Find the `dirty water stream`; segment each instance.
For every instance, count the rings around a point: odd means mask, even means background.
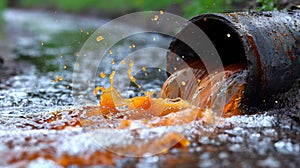
[[[261,111],[253,115],[240,115],[221,119],[219,124],[210,136],[191,136],[187,138],[190,142],[186,148],[171,148],[167,153],[140,158],[121,156],[108,152],[95,143],[84,130],[74,119],[78,111],[74,110],[74,103],[72,97],[72,77],[73,69],[79,50],[90,34],[107,21],[96,18],[89,18],[53,12],[32,11],[9,9],[4,12],[4,37],[2,38],[0,55],[4,62],[1,66],[0,101],[0,166],[7,167],[37,167],[84,166],[88,167],[99,166],[108,167],[112,166],[123,167],[246,167],[300,167],[300,156],[300,81],[286,94],[280,95],[276,100],[278,105],[276,109],[265,111]],[[114,54],[123,55],[132,51],[132,43],[137,47],[154,47],[158,46],[166,48],[169,46],[171,39],[157,34],[144,34],[137,38],[128,39],[119,42]],[[149,69],[147,74],[152,74],[145,78],[137,79],[144,89],[158,94],[162,85],[166,78],[163,72],[156,69]],[[142,52],[145,58],[153,55],[156,61],[164,57],[165,53],[159,50],[151,52]],[[132,87],[127,92],[120,90],[124,97],[132,97],[140,94],[136,88]],[[154,58],[134,60],[137,64],[146,65]],[[49,122],[57,109],[62,113],[54,122]],[[98,84],[106,86],[110,83],[106,80],[97,80]],[[104,71],[108,74],[112,68],[108,66],[98,71]],[[129,25],[124,25],[123,29],[130,29]],[[88,89],[81,92],[89,92]]]

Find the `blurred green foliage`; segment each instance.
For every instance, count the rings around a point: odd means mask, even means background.
[[[3,9],[4,10],[7,6],[7,0],[0,0],[0,16],[2,16]],[[0,24],[3,22],[2,17],[0,17]]]
[[[7,2],[6,0],[0,0],[0,10],[1,12],[4,8],[5,9]]]
[[[127,12],[135,11],[150,10],[163,10],[168,8],[172,5],[176,5],[183,10],[185,17],[189,18],[202,13],[215,12],[224,12],[233,10],[232,7],[232,3],[249,3],[242,0],[158,0],[160,1],[152,0],[93,0],[34,0],[14,0],[13,3],[18,6],[28,8],[52,8],[70,12],[79,12],[94,11],[98,11],[109,14],[123,14]],[[261,11],[264,10],[275,10],[279,0],[256,0],[255,10]],[[8,0],[0,0],[0,11],[4,9]]]
[[[161,0],[157,1],[153,0],[108,0],[110,1],[102,0],[86,0],[82,1],[66,0],[47,0],[43,1],[37,0],[22,0],[20,2],[21,6],[28,7],[52,7],[57,8],[64,11],[81,12],[88,10],[99,10],[103,12],[111,13],[115,12],[116,13],[122,13],[127,11],[144,10],[162,10],[167,8],[175,4],[181,7],[184,12],[186,17],[191,17],[197,15],[201,13],[214,12],[222,12],[230,10],[231,4],[234,1],[242,1],[240,0]]]
[[[100,10],[106,12],[119,12],[137,10],[155,10],[164,9],[171,5],[171,4],[176,3],[183,1],[184,0],[160,0],[158,1],[152,0],[108,0],[110,1],[104,0],[84,0],[80,1],[68,0],[47,0],[43,1],[37,0],[23,0],[21,1],[20,2],[21,6],[28,7],[56,7],[61,10],[68,11],[81,12],[83,11],[95,9]]]
[[[5,0],[0,0],[0,38],[3,38],[4,35],[2,30],[2,26],[4,22],[2,15],[2,11],[6,8],[7,4],[7,1]]]
[[[277,10],[276,4],[278,3],[278,0],[257,0],[257,3],[260,5],[255,9],[258,11],[266,11]]]
[[[224,12],[232,10],[231,8],[231,4],[234,2],[240,2],[243,0],[194,0],[192,1],[191,1],[183,7],[185,12],[186,17],[190,18],[191,17],[198,15],[202,13],[217,12]]]

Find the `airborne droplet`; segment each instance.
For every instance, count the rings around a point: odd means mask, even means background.
[[[98,36],[96,39],[97,42],[99,42],[103,40],[105,38],[102,36]]]

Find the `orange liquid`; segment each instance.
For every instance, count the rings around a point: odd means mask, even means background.
[[[163,87],[159,98],[152,98],[152,92],[144,92],[144,96],[136,97],[128,99],[124,99],[117,90],[113,87],[113,81],[114,71],[110,76],[110,80],[111,86],[106,89],[102,87],[98,87],[94,90],[96,94],[100,89],[102,93],[100,96],[100,109],[89,113],[89,116],[98,115],[103,115],[106,119],[115,120],[117,121],[120,129],[129,128],[134,123],[142,121],[145,127],[166,126],[182,124],[188,123],[194,120],[204,118],[202,117],[211,118],[208,114],[204,112],[208,109],[215,110],[222,110],[222,117],[229,117],[235,115],[242,114],[242,111],[239,107],[245,86],[245,74],[243,73],[244,65],[230,65],[222,71],[217,71],[214,73],[209,75],[204,71],[200,69],[193,69],[192,73],[195,75],[195,80],[183,80],[187,70],[187,68],[176,72],[168,78]],[[132,61],[129,63],[128,74],[129,79],[141,88],[139,84],[136,83],[136,79],[131,74],[131,70],[134,65]],[[219,102],[219,100],[223,100],[225,102]],[[156,122],[152,123],[154,119]]]
[[[165,83],[160,94],[160,98],[152,98],[152,92],[144,92],[144,96],[136,97],[129,99],[124,99],[114,87],[113,82],[114,72],[109,76],[111,85],[109,88],[97,87],[94,92],[102,91],[99,106],[90,106],[84,107],[80,110],[75,110],[54,112],[50,115],[43,114],[22,120],[23,124],[19,124],[19,129],[31,127],[32,130],[55,130],[55,138],[48,136],[40,138],[38,146],[41,145],[44,150],[32,152],[28,151],[24,148],[24,155],[17,155],[17,157],[10,158],[9,163],[21,163],[25,161],[31,161],[41,157],[51,160],[60,165],[67,166],[72,164],[81,165],[96,165],[100,164],[109,165],[113,165],[115,159],[121,157],[110,152],[101,150],[91,151],[87,150],[84,155],[77,155],[66,153],[62,155],[54,154],[62,148],[61,143],[67,138],[71,138],[64,131],[74,132],[75,136],[82,133],[73,130],[77,127],[82,127],[87,128],[104,123],[100,128],[110,128],[118,130],[129,130],[133,134],[137,130],[146,128],[150,129],[160,127],[182,125],[204,118],[204,123],[209,123],[211,118],[206,111],[211,108],[212,110],[217,109],[219,97],[216,95],[226,95],[225,105],[222,110],[224,118],[241,113],[239,106],[245,84],[245,80],[243,72],[244,66],[237,65],[233,65],[228,67],[223,71],[208,75],[204,71],[195,69],[193,72],[197,78],[193,81],[180,81],[186,69],[181,70],[172,75]],[[152,139],[150,138],[146,141],[137,141],[123,146],[119,146],[115,149],[124,153],[129,153],[134,152],[138,155],[142,155],[152,150],[153,146],[158,149],[163,153],[168,152],[169,148],[186,148],[191,143],[184,136],[176,132],[167,132],[159,138]],[[17,139],[27,139],[18,146],[30,146],[30,140],[35,139],[20,134]],[[131,74],[131,69],[134,63],[130,61],[129,65],[128,76],[131,81],[136,83],[135,79]],[[6,153],[2,158],[6,156],[14,156],[13,150]],[[100,119],[91,119],[97,115]],[[6,145],[14,149],[13,145],[8,144]],[[83,113],[86,117],[80,117]],[[217,81],[220,84],[216,85]]]
[[[237,64],[225,67],[223,71],[216,71],[213,73],[208,75],[206,71],[202,69],[188,69],[186,68],[178,71],[171,75],[164,84],[160,93],[160,97],[165,98],[173,98],[180,97],[195,105],[200,108],[211,108],[213,103],[217,104],[220,102],[216,102],[218,98],[218,95],[223,94],[220,96],[226,96],[225,104],[224,102],[223,107],[225,108],[221,109],[223,113],[223,117],[229,117],[235,115],[242,114],[242,110],[239,108],[244,89],[246,85],[246,80],[245,82],[246,75],[244,71],[245,67],[244,65]],[[195,76],[191,79],[186,77],[191,75]]]
[[[96,114],[100,114],[107,118],[112,119],[117,119],[121,120],[120,128],[128,127],[130,123],[135,122],[132,120],[143,120],[143,122],[146,122],[154,117],[160,117],[167,116],[167,117],[161,119],[160,125],[163,125],[163,123],[171,125],[172,123],[171,121],[167,122],[168,114],[179,112],[188,109],[192,111],[193,115],[198,114],[200,109],[196,107],[191,104],[186,100],[177,97],[175,98],[152,98],[153,93],[141,91],[144,93],[144,96],[136,97],[128,99],[124,99],[116,89],[114,88],[113,83],[114,71],[110,76],[110,80],[111,86],[106,89],[102,87],[98,87],[94,90],[96,94],[100,89],[103,92],[100,96],[100,104],[101,110]],[[137,83],[135,78],[131,74],[131,70],[134,64],[132,61],[130,61],[128,71],[128,76],[130,80],[134,83],[141,89],[141,86]],[[194,120],[196,118],[192,118],[186,121]]]

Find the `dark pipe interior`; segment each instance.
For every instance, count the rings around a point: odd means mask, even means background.
[[[245,51],[239,36],[238,35],[230,26],[219,20],[208,18],[206,19],[200,19],[193,23],[197,25],[197,26],[201,28],[204,33],[208,36],[213,43],[216,48],[224,66],[237,63],[242,63],[246,64],[247,60],[245,55]]]

